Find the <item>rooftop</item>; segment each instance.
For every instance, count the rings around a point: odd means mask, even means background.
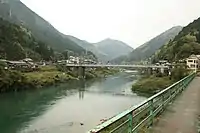
[[[198,58],[200,61],[200,55],[193,55],[195,54],[191,55],[186,59],[191,59]]]

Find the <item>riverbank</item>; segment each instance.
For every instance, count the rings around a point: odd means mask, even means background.
[[[137,82],[132,85],[132,90],[134,93],[138,93],[138,94],[147,96],[151,96],[162,90],[166,88],[172,84],[178,81],[186,76],[191,72],[187,70],[187,69],[181,66],[175,68],[173,68],[170,76],[166,76],[167,74],[156,73],[150,76],[145,75],[138,80]]]
[[[144,77],[143,77],[136,82],[136,83],[132,85],[132,91],[141,95],[145,95],[150,96],[157,93],[158,92],[164,89],[169,86],[174,82],[168,78],[170,77],[165,76],[163,77],[157,77],[153,75],[154,76]]]
[[[82,80],[78,81],[74,80],[63,84],[53,85],[48,87],[44,87],[40,89],[34,89],[25,91],[4,93],[0,95],[0,108],[1,106],[0,121],[1,133],[16,133],[35,132],[64,133],[81,133],[86,132],[93,128],[104,120],[108,119],[113,116],[131,107],[132,106],[137,105],[146,99],[145,97],[134,95],[130,90],[132,81],[130,79],[131,73],[127,73],[123,74],[118,73],[103,79]],[[134,77],[132,80],[136,80]]]
[[[67,71],[61,71],[55,66],[42,66],[44,67],[40,67],[37,71],[29,72],[21,72],[17,71],[0,69],[0,92],[16,91],[25,90],[32,88],[41,88],[45,86],[55,85],[56,84],[61,83],[65,83],[71,80],[79,80],[75,72],[69,70]],[[98,69],[92,69],[88,71],[85,72],[85,77],[86,79],[99,78],[114,74],[118,72],[118,70],[114,69],[100,68]]]

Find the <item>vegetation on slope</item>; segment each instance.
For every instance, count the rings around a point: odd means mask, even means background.
[[[85,49],[94,53],[98,59],[105,62],[105,61],[109,61],[117,57],[128,54],[129,53],[134,49],[132,48],[123,42],[116,40],[110,39],[106,39],[94,44],[92,43],[86,42],[88,41],[81,40],[72,36],[64,36],[70,39]]]
[[[53,57],[54,52],[53,52],[52,48],[42,42],[36,41],[31,32],[22,26],[20,26],[10,23],[7,21],[0,18],[0,58],[5,58],[11,60],[17,60],[25,58],[27,56],[36,60],[42,59],[49,60]]]
[[[4,67],[5,67],[4,64],[0,64],[0,92],[17,91],[30,89],[35,88],[40,88],[45,86],[54,85],[58,83],[65,83],[69,81],[70,80],[78,80],[77,70],[65,70],[55,66],[44,66],[40,67],[37,71],[29,72],[24,72],[9,70],[5,70]],[[86,70],[85,75],[86,77],[84,78],[88,79],[105,77],[108,75],[114,74],[115,73],[119,71],[114,69],[99,68],[99,69]]]
[[[173,27],[170,29],[157,36],[144,44],[135,49],[127,56],[123,56],[115,59],[114,62],[118,62],[117,63],[125,61],[123,62],[129,62],[145,60],[147,59],[153,54],[161,47],[165,44],[169,42],[170,40],[171,39],[172,39],[181,31],[182,27],[180,26],[175,26],[177,27]]]
[[[70,39],[76,43],[80,46],[83,47],[86,51],[87,49],[87,53],[91,51],[91,52],[95,54],[95,55],[99,60],[103,60],[104,61],[108,60],[107,57],[108,59],[108,55],[104,53],[104,52],[99,50],[96,46],[91,43],[88,42],[84,40],[81,40],[75,37],[71,36],[67,35],[69,36],[64,36]]]
[[[30,72],[23,73],[18,71],[8,70],[4,70],[4,67],[0,66],[0,92],[16,91],[29,89],[34,88],[38,88],[43,86],[52,85],[56,83],[66,82],[67,81],[71,79],[76,79],[70,75],[69,74],[58,71],[55,67],[44,67],[39,69],[38,71]]]
[[[129,58],[131,59],[129,60],[137,60],[135,61],[143,60],[148,58],[156,51],[162,46],[167,43],[168,43],[170,39],[172,39],[181,31],[182,27],[181,26],[178,26],[174,27],[166,31],[154,38],[148,42],[144,44],[136,49],[131,53]]]
[[[154,75],[149,76],[145,76],[138,80],[138,82],[134,83],[132,87],[132,91],[143,95],[150,95],[150,96],[164,89],[169,86],[175,82],[176,82],[183,78],[189,74],[189,72],[184,65],[180,64],[179,64],[174,68],[172,70],[172,75],[170,76],[165,76],[159,73]]]
[[[115,58],[120,57],[120,56],[129,54],[129,53],[134,49],[125,43],[121,41],[115,40],[109,38],[107,39],[106,39],[94,44],[97,48],[99,50],[103,52],[101,53],[105,53],[107,56],[106,60],[109,61],[114,59]]]
[[[72,51],[76,53],[80,53],[84,51],[84,49],[69,39],[68,38],[64,38],[60,32],[55,29],[52,25],[45,20],[39,16],[34,12],[31,10],[19,0],[7,0],[3,2],[0,2],[0,17],[2,17],[10,22],[20,25],[22,24],[30,30],[37,40],[39,40],[47,44],[53,48],[55,50],[59,52],[66,50]]]
[[[177,62],[188,57],[192,54],[200,54],[200,18],[199,18],[182,29],[182,30],[174,39],[169,41],[170,42],[163,46],[153,55],[152,59],[153,63],[157,62],[159,60],[167,60],[171,62]],[[158,91],[165,88],[165,86],[169,84],[168,83],[177,81],[184,77],[188,74],[188,70],[186,68],[185,64],[177,64],[177,66],[172,70],[172,74],[171,81],[169,81],[169,78],[161,77],[161,79],[157,77],[150,77],[142,79],[135,84],[133,86],[132,90],[138,92],[136,91],[153,94]]]
[[[181,32],[172,40],[167,44],[165,45],[153,55],[153,62],[155,62],[162,59],[168,60],[171,62],[176,61],[187,58],[188,57],[192,54],[200,54],[200,18],[191,23],[187,26],[183,28]]]
[[[141,79],[132,86],[132,91],[135,92],[143,94],[147,94],[152,95],[167,87],[173,83],[168,77],[161,77],[151,76],[149,77],[145,77]]]

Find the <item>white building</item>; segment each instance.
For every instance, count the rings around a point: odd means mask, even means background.
[[[192,56],[188,57],[186,61],[187,65],[189,68],[194,70],[200,68],[200,55],[190,55]]]
[[[156,65],[168,66],[171,65],[167,60],[159,60],[157,64],[156,62]]]

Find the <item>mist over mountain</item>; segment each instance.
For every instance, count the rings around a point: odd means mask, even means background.
[[[129,53],[133,50],[133,48],[122,42],[117,40],[110,39],[106,39],[97,43],[90,43],[84,40],[81,40],[75,37],[71,36],[65,36],[67,37],[82,47],[86,50],[93,52],[98,58],[100,62],[101,61],[106,62],[111,60],[117,57],[119,57],[123,55],[125,55]]]
[[[114,59],[113,62],[121,63],[122,62],[135,62],[148,59],[152,55],[160,48],[167,43],[177,35],[182,29],[182,27],[180,26],[175,26],[177,27],[173,27],[157,36],[149,41],[140,46],[132,51],[131,53],[126,56],[124,56]]]
[[[163,46],[152,56],[152,60],[153,62],[157,62],[159,60],[167,60],[170,62],[178,61],[189,57],[189,56],[193,54],[198,55],[200,54],[200,18],[196,19],[198,20],[195,20],[186,26],[181,30],[177,36],[168,43]]]
[[[57,30],[49,23],[41,17],[31,10],[19,0],[0,0],[0,17],[2,17],[4,19],[16,24],[21,24],[23,25],[30,30],[36,39],[45,43],[52,47],[54,50],[59,51],[69,50],[78,53],[80,53],[85,50],[84,49],[69,39],[68,38],[64,38],[61,33]]]
[[[117,40],[109,39],[110,38],[106,39],[97,43],[93,44],[97,47],[97,49],[101,51],[107,55],[108,60],[111,60],[118,57],[125,55],[129,53],[134,49],[125,43],[121,41]]]

